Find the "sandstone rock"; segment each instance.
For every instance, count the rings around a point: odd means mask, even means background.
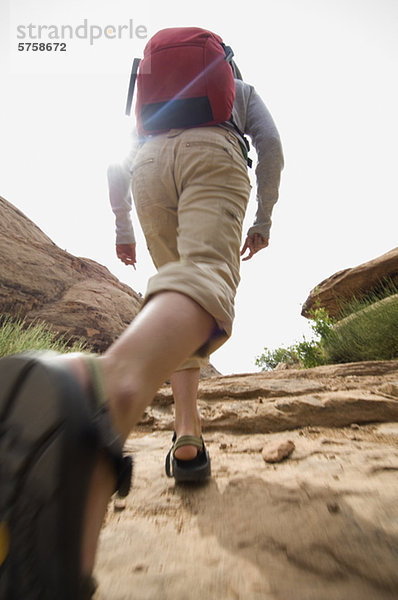
[[[279,600],[395,600],[398,596],[397,550],[398,539],[397,467],[398,457],[398,438],[372,425],[360,425],[361,443],[348,438],[349,428],[306,428],[289,432],[288,437],[297,447],[289,460],[273,464],[264,462],[258,449],[270,442],[279,443],[287,434],[254,434],[232,433],[222,429],[204,434],[212,460],[212,479],[204,486],[178,486],[164,475],[164,458],[170,446],[170,432],[135,432],[128,440],[127,447],[135,456],[134,486],[123,512],[110,510],[106,525],[102,532],[96,572],[100,585],[97,599],[118,600],[134,597],[142,599],[167,598],[182,600],[222,599]]]
[[[212,458],[212,479],[204,486],[178,486],[164,475],[164,458],[169,449],[173,418],[171,386],[163,386],[139,426],[126,442],[126,450],[135,453],[133,490],[127,499],[110,506],[102,533],[95,574],[101,585],[94,598],[109,600],[167,598],[177,600],[232,599],[276,600],[395,600],[398,596],[397,550],[398,546],[397,474],[398,470],[398,361],[375,361],[277,372],[205,378],[200,382],[199,397],[206,443]],[[0,311],[45,317],[58,328],[74,326],[102,346],[113,336],[103,329],[105,310],[113,332],[124,326],[125,311],[134,299],[139,305],[140,299],[98,264],[64,253],[22,214],[0,198]],[[267,447],[281,448],[286,439],[294,450],[289,460],[273,463],[264,461],[260,452]]]
[[[214,377],[222,375],[221,374],[213,365],[209,363],[207,366],[201,367],[200,376],[202,379],[207,378]]]
[[[267,443],[263,448],[262,452],[262,456],[265,462],[270,463],[275,463],[280,462],[291,455],[295,448],[294,442],[290,440],[281,441],[271,442]]]
[[[391,381],[386,383],[380,387],[380,392],[381,392],[395,398],[398,398],[398,381]]]
[[[387,423],[379,425],[376,429],[376,432],[380,434],[396,436],[398,439],[398,422],[396,423]]]
[[[273,370],[274,371],[280,371],[285,370],[302,368],[302,364],[298,361],[294,363],[283,362],[279,362]]]
[[[73,339],[84,338],[95,351],[103,351],[126,327],[136,315],[142,302],[141,297],[126,285],[122,283],[103,266],[89,259],[75,257],[59,248],[31,221],[25,215],[0,196],[0,314],[9,314],[13,316],[25,317],[28,322],[38,319],[48,323],[52,329]]]
[[[374,361],[323,366],[315,368],[214,377],[200,381],[198,396],[204,430],[233,431],[239,433],[261,433],[291,430],[298,427],[343,426],[347,425],[398,420],[398,401],[396,389],[398,374],[398,360],[392,361]],[[146,411],[142,425],[154,429],[172,430],[174,426],[173,399],[170,386],[164,386],[159,391],[152,404]]]
[[[310,317],[310,311],[317,306],[317,302],[322,307],[326,308],[330,316],[337,317],[339,310],[339,301],[344,300],[349,300],[354,296],[359,297],[367,294],[378,288],[385,278],[389,278],[398,286],[398,247],[379,257],[355,267],[346,269],[338,272],[321,282],[311,291],[309,296],[303,306],[301,314],[306,317]]]

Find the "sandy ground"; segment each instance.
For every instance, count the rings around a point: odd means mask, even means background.
[[[170,446],[170,431],[136,432],[128,441],[128,449],[133,451],[135,464],[134,486],[127,500],[112,503],[102,532],[96,572],[100,585],[94,600],[394,600],[398,599],[398,422],[370,425],[354,425],[340,428],[306,427],[286,432],[244,435],[221,431],[210,431],[205,437],[212,459],[212,478],[203,486],[177,485],[164,474],[164,458]],[[296,447],[290,457],[277,464],[265,463],[261,450],[268,441],[292,440]]]

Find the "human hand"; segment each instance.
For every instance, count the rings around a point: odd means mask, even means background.
[[[136,243],[130,244],[116,244],[116,253],[118,257],[124,264],[128,265],[132,265],[135,270],[136,256]]]
[[[269,244],[269,238],[264,238],[260,233],[256,233],[249,236],[248,235],[245,241],[244,245],[241,251],[241,256],[243,256],[248,249],[249,254],[241,259],[244,261],[251,259],[253,255],[257,253],[260,250],[267,247]]]

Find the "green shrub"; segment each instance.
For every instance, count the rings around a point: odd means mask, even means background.
[[[54,332],[48,330],[45,323],[39,322],[28,324],[22,319],[12,317],[8,315],[2,315],[0,318],[0,356],[5,356],[19,353],[31,350],[52,350],[60,353],[85,351],[89,350],[86,343],[82,341],[73,342],[69,339]]]
[[[278,364],[282,362],[292,366],[299,365],[299,360],[298,355],[294,347],[292,346],[288,348],[281,347],[277,349],[272,351],[267,348],[264,348],[264,353],[260,356],[255,359],[255,364],[260,367],[265,367],[261,370],[271,370],[275,368]]]
[[[279,348],[275,350],[264,349],[264,353],[255,359],[255,364],[263,370],[273,369],[280,362],[307,368],[325,364],[356,362],[368,360],[387,360],[398,359],[398,287],[390,280],[379,286],[378,290],[361,299],[354,298],[341,304],[339,317],[338,321],[329,317],[326,309],[318,307],[312,311],[312,321],[311,325],[314,335],[313,339],[307,340],[304,336],[302,341],[285,348]]]
[[[355,301],[355,311],[338,323],[322,343],[324,356],[327,363],[334,363],[353,362],[371,360],[390,360],[398,358],[398,295],[371,304],[368,300],[366,303]]]
[[[322,347],[322,341],[328,337],[334,323],[334,320],[329,317],[326,309],[318,307],[312,311],[312,318],[311,327],[315,336],[312,340],[307,340],[304,335],[302,341],[285,348],[282,347],[272,351],[267,348],[264,349],[264,353],[255,359],[255,364],[265,370],[272,370],[281,362],[287,363],[288,365],[293,366],[308,368],[314,367],[325,363]]]

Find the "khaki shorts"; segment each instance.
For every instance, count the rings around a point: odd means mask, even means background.
[[[181,368],[195,367],[207,363],[209,354],[221,345],[231,335],[234,316],[234,299],[240,279],[240,252],[242,233],[242,225],[251,188],[244,159],[236,135],[220,127],[207,127],[182,130],[174,130],[149,138],[139,150],[135,158],[132,171],[132,190],[138,217],[147,242],[148,249],[158,272],[149,280],[145,300],[162,291],[177,291],[192,298],[214,317],[217,326],[211,339],[189,360]]]

